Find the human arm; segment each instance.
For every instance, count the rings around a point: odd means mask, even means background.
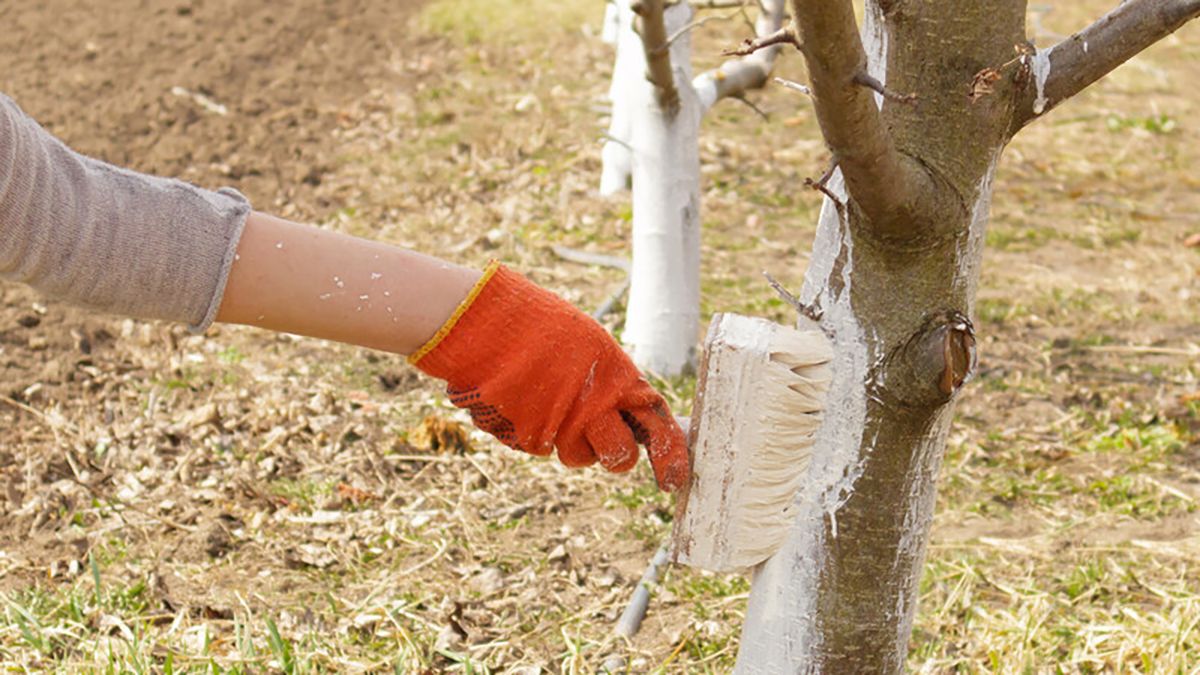
[[[254,211],[247,218],[217,316],[217,321],[250,325],[270,330],[327,339],[405,355],[415,352],[443,325],[480,277],[480,272],[395,246],[288,221]]]
[[[683,483],[688,471],[684,439],[663,402],[603,328],[564,301],[514,273],[492,267],[487,275],[410,251],[252,212],[248,201],[234,190],[207,191],[179,181],[138,174],[72,152],[0,93],[0,278],[22,282],[65,302],[123,315],[186,322],[200,332],[215,319],[334,340],[414,356],[413,365],[447,382],[452,401],[470,411],[477,424],[510,445],[537,455],[557,450],[563,462],[576,467],[598,461],[611,471],[627,470],[637,461],[637,441],[647,445],[659,484],[668,490]]]
[[[556,454],[567,466],[586,466],[598,461],[610,471],[627,471],[637,463],[639,443],[646,446],[659,485],[670,490],[682,484],[688,472],[685,442],[662,397],[650,386],[603,328],[566,302],[495,263],[483,273],[389,245],[294,223],[256,212],[247,219],[216,320],[339,341],[402,354],[424,372],[447,381],[447,393],[454,404],[467,410],[477,425],[511,447],[537,455]]]

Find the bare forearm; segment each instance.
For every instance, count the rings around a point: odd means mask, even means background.
[[[272,330],[338,341],[403,354],[410,354],[427,341],[450,316],[480,277],[480,272],[386,244],[295,223],[255,211],[248,217],[217,317],[220,322],[244,324]]]

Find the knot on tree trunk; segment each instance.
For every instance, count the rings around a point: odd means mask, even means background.
[[[879,397],[905,407],[920,408],[936,407],[946,403],[974,374],[977,363],[976,339],[972,322],[963,314],[955,310],[942,310],[929,315],[919,329],[905,342],[891,352],[883,363],[882,376],[879,380]]]

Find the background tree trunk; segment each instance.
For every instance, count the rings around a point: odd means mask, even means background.
[[[604,148],[601,193],[610,195],[624,188],[632,172],[633,228],[630,294],[622,339],[634,361],[642,368],[666,376],[678,375],[693,363],[699,331],[700,196],[699,135],[703,114],[720,99],[764,86],[781,46],[769,46],[692,79],[689,23],[694,13],[686,1],[662,8],[661,3],[641,2],[635,12],[628,0],[617,0],[617,54],[610,92],[613,104],[609,138]],[[764,0],[755,33],[759,36],[772,33],[782,25],[785,0]],[[640,35],[633,30],[635,14],[643,17]]]
[[[632,159],[632,257],[629,300],[622,339],[633,360],[644,369],[664,375],[677,375],[693,362],[699,327],[699,269],[700,247],[699,148],[698,137],[702,110],[691,83],[690,37],[686,31],[670,45],[668,71],[651,77],[672,78],[673,92],[666,93],[662,82],[652,82],[645,74],[655,70],[647,58],[640,59],[639,77],[631,83],[628,97]],[[692,11],[686,2],[667,7],[663,13],[666,36],[674,34],[690,22]],[[652,53],[667,40],[649,38],[643,23],[643,39],[649,41],[643,53]]]

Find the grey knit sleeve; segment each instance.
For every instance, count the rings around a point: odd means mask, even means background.
[[[0,93],[0,278],[26,283],[48,296],[85,307],[128,316],[187,322],[195,332],[203,332],[215,318],[250,205],[240,193],[226,187],[215,193],[183,182],[135,173],[77,154],[45,131],[10,99]]]

